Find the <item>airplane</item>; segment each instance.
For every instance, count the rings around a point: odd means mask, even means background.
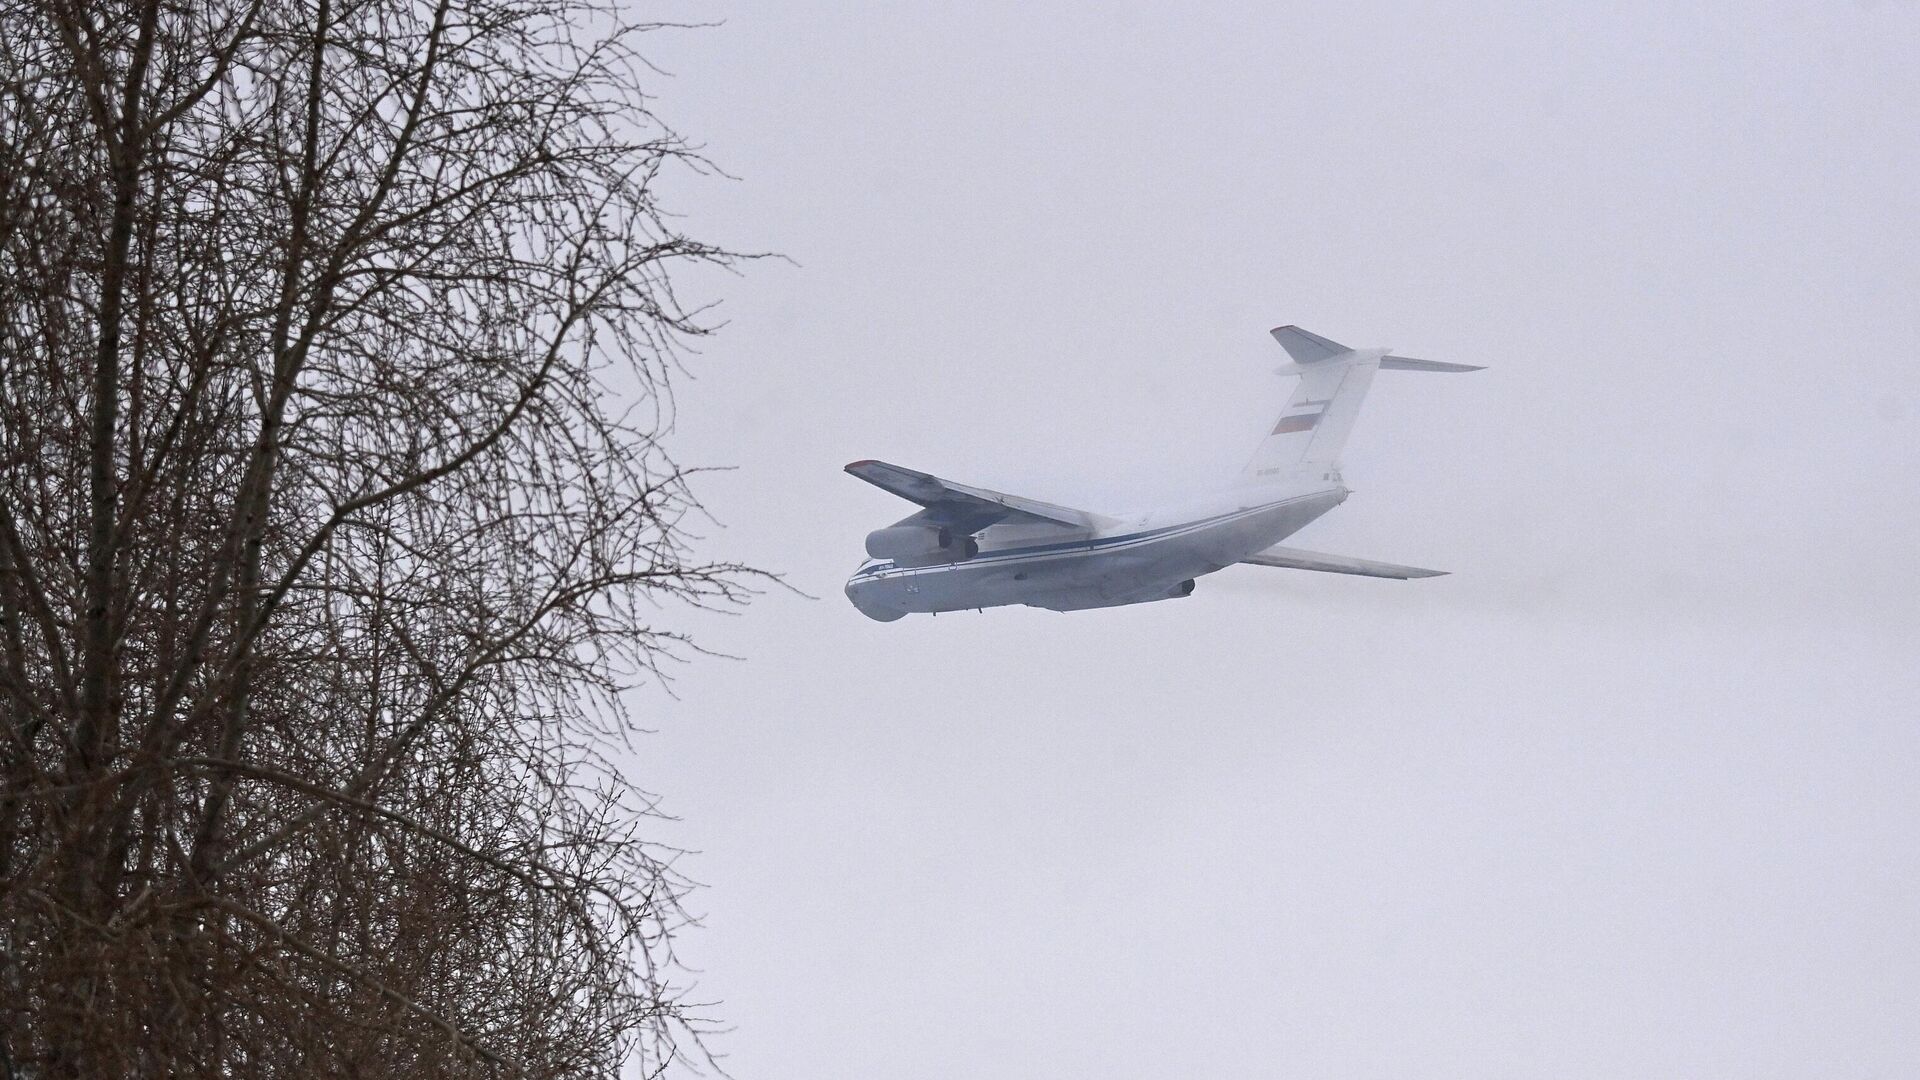
[[[1338,505],[1351,494],[1340,476],[1339,457],[1376,371],[1466,372],[1483,367],[1395,356],[1386,348],[1352,349],[1290,324],[1269,331],[1293,361],[1276,372],[1301,378],[1280,416],[1232,487],[1183,504],[1137,514],[1109,516],[970,486],[871,459],[845,465],[845,472],[922,507],[916,513],[866,536],[867,561],[849,578],[844,592],[859,611],[880,622],[910,615],[1014,605],[1069,611],[1129,605],[1189,596],[1198,578],[1237,563],[1405,580],[1441,576],[1438,571],[1278,546],[1281,541]]]

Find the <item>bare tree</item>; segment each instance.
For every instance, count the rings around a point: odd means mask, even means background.
[[[686,475],[661,450],[676,343],[707,328],[673,296],[670,268],[732,257],[677,233],[654,202],[659,171],[698,159],[649,113],[632,22],[587,0],[0,0],[0,755],[0,1076],[613,1076],[635,1058],[657,1071],[697,1042],[699,1026],[672,972],[683,882],[636,830],[652,804],[599,755],[630,728],[615,691],[686,643],[660,616],[663,603],[736,604],[751,574],[698,560],[688,548]]]

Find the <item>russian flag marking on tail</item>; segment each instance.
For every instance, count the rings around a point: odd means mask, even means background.
[[[1271,434],[1276,435],[1312,430],[1318,425],[1330,403],[1330,399],[1315,400],[1309,399],[1299,399],[1290,403],[1288,410],[1277,423]]]

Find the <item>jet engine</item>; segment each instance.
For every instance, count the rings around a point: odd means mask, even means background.
[[[870,532],[866,539],[865,549],[872,558],[902,561],[956,561],[969,558],[978,553],[978,542],[970,535],[957,535],[949,528],[913,525],[897,525]]]

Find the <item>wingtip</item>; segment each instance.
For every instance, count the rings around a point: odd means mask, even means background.
[[[842,469],[849,473],[853,473],[857,469],[875,465],[880,463],[874,459],[861,459],[847,464]]]

